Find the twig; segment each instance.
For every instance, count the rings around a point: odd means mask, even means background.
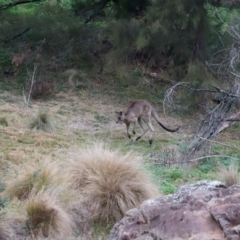
[[[189,160],[187,161],[191,162],[201,160],[207,158],[219,158],[217,157],[222,158],[228,158],[236,160],[240,160],[240,158],[237,158],[226,155],[209,155],[205,156]]]
[[[174,103],[173,97],[172,97],[174,92],[178,87],[187,85],[190,83],[186,82],[179,82],[181,83],[177,83],[170,88],[165,92],[165,96],[163,102],[163,109],[165,116],[166,114],[165,106],[168,105],[169,105],[176,109],[180,109],[181,107],[178,105]]]
[[[204,138],[200,137],[202,139],[206,141],[215,143],[225,146],[232,148],[234,148],[240,151],[240,149],[235,146],[230,145],[226,144],[216,141]]]

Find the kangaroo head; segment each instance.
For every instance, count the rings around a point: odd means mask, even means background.
[[[117,120],[116,118],[116,123],[122,123],[124,119],[124,115],[122,111],[118,112],[116,110],[116,116]]]

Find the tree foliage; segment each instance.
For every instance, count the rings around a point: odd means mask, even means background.
[[[194,71],[195,67],[202,66],[215,50],[219,50],[225,45],[232,43],[225,36],[224,21],[229,18],[228,9],[238,7],[237,2],[233,1],[208,1],[196,0],[190,1],[186,0],[168,1],[161,0],[157,1],[149,0],[140,1],[114,0],[57,0],[53,1],[45,0],[6,0],[1,2],[0,7],[1,14],[0,37],[2,48],[7,49],[9,44],[16,45],[22,42],[31,46],[32,50],[39,46],[47,53],[59,53],[54,59],[62,59],[61,55],[71,58],[75,61],[85,63],[90,61],[95,62],[100,62],[103,70],[103,65],[123,69],[123,66],[133,66],[140,65],[145,68],[149,68],[154,71],[161,70],[168,72],[169,76],[175,80],[184,78],[189,79],[193,77],[193,73],[202,74],[198,79],[205,78],[205,71]],[[216,15],[221,15],[222,21],[216,21]],[[29,3],[35,2],[34,6],[28,9]],[[80,60],[74,57],[73,52],[79,55]],[[5,49],[0,51],[4,53]]]
[[[196,0],[192,1],[183,0],[171,1],[154,1],[149,5],[144,13],[140,18],[132,17],[130,21],[118,20],[113,20],[108,26],[111,40],[114,46],[114,54],[118,61],[122,59],[121,55],[125,54],[125,58],[126,62],[133,61],[137,58],[148,67],[157,69],[170,70],[175,69],[173,77],[180,78],[184,77],[187,71],[189,63],[199,61],[204,61],[209,58],[213,51],[217,48],[221,47],[222,41],[225,41],[222,29],[223,24],[220,20],[218,23],[212,21],[215,17],[214,13],[215,8],[205,1]],[[117,53],[121,54],[117,58]],[[126,55],[126,47],[128,50]],[[221,40],[219,37],[221,34]]]
[[[128,18],[140,16],[145,12],[151,1],[149,0],[137,0],[133,1],[125,0],[73,0],[72,3],[73,10],[75,11],[77,15],[82,15],[86,18],[86,23],[91,21],[94,20],[105,17],[110,16],[117,18]]]

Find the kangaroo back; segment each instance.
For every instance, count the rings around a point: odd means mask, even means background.
[[[129,121],[130,122],[135,122],[136,120],[137,119],[142,117],[143,116],[149,116],[150,118],[151,112],[152,107],[151,106],[147,101],[143,100],[134,100],[129,106],[124,114],[125,119]]]
[[[161,123],[160,119],[155,109],[153,107],[151,113],[151,114],[160,126],[167,131],[171,132],[175,132],[180,128],[178,127],[174,129],[171,129],[163,125],[163,123]]]

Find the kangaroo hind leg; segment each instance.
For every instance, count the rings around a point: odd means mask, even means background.
[[[150,129],[151,130],[151,134],[149,140],[150,146],[152,144],[153,140],[154,128],[151,122],[150,117],[143,119],[146,124],[147,124],[149,130]]]
[[[135,136],[136,132],[135,130],[136,126],[136,122],[133,123],[133,128],[132,132]]]
[[[141,120],[141,118],[139,118],[138,121],[139,124],[142,129],[142,131],[141,135],[137,137],[135,141],[138,141],[148,130],[148,128],[145,128]]]
[[[149,121],[148,125],[151,131],[151,134],[149,140],[149,144],[151,145],[153,141],[154,127],[152,125],[151,121]]]

